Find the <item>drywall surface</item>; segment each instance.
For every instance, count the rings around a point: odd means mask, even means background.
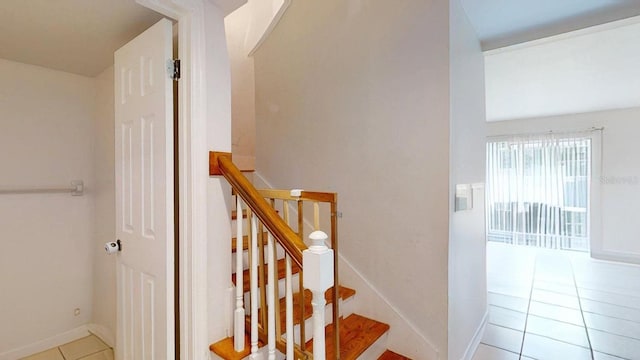
[[[85,180],[86,192],[84,196],[58,194],[0,195],[0,237],[3,247],[0,255],[0,353],[22,347],[76,328],[89,322],[92,315],[92,213],[92,198],[95,191],[92,174],[92,123],[95,95],[93,79],[0,59],[0,143],[2,147],[0,154],[1,177],[0,188],[22,188],[56,186],[68,187],[73,179]],[[74,315],[75,308],[80,309],[80,315]]]
[[[231,69],[231,81],[232,127],[231,131],[232,137],[232,150],[234,163],[241,168],[255,168],[255,139],[256,135],[255,122],[255,82],[253,57],[248,56],[251,49],[247,48],[246,41],[252,19],[257,15],[252,13],[253,6],[249,2],[224,18],[227,44]]]
[[[479,42],[459,0],[451,0],[450,4],[451,82],[451,113],[450,198],[449,263],[449,359],[471,359],[481,335],[484,317],[487,309],[486,294],[486,253],[483,187],[473,190],[473,209],[456,212],[454,208],[455,188],[457,184],[483,184],[485,177],[485,138],[486,134],[484,80],[484,59]]]
[[[431,1],[373,2],[328,0],[320,2],[293,2],[275,29],[255,54],[257,139],[256,144],[256,169],[277,188],[301,188],[339,192],[341,253],[405,317],[411,319],[418,332],[432,343],[441,360],[447,358],[447,278],[449,198],[449,10],[448,3]]]
[[[612,23],[490,52],[486,56],[487,119],[492,121],[561,115],[635,107],[640,106],[640,81],[632,81],[640,76],[640,43],[637,35],[640,30],[640,18],[636,17]]]
[[[95,78],[96,90],[93,139],[92,145],[94,181],[93,194],[94,202],[93,235],[93,241],[91,245],[91,253],[93,257],[93,312],[92,323],[100,325],[103,333],[99,334],[104,340],[109,341],[115,339],[116,324],[116,256],[108,256],[104,250],[104,244],[111,241],[115,241],[115,164],[114,73],[112,66]]]
[[[230,214],[231,190],[226,180],[219,176],[206,179],[207,187],[207,265],[208,302],[207,311],[209,341],[213,342],[231,335],[230,320],[232,309],[228,294],[231,287],[231,229]],[[223,13],[215,6],[205,2],[206,21],[206,44],[207,62],[206,66],[207,92],[207,148],[211,151],[231,152],[231,93],[230,66],[224,28]],[[208,164],[208,152],[194,156],[194,161],[202,161],[202,164]],[[204,355],[196,355],[196,359],[211,354],[205,346]],[[193,308],[194,316],[205,316]]]
[[[592,239],[592,255],[604,258],[640,263],[640,224],[637,220],[637,216],[640,212],[640,143],[637,138],[640,131],[640,108],[606,111],[581,114],[489,123],[489,133],[495,135],[553,131],[571,131],[585,130],[592,127],[605,127],[602,132],[601,163],[600,178],[593,181],[593,185],[600,188],[600,201],[591,206],[600,206],[602,234],[600,239]]]

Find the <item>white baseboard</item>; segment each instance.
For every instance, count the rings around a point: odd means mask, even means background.
[[[388,348],[408,357],[418,359],[440,360],[440,353],[436,346],[419,330],[415,324],[394,305],[361,273],[340,253],[340,282],[347,286],[351,286],[357,291],[354,300],[354,311],[364,316],[387,323],[390,327],[388,341]]]
[[[114,334],[111,330],[104,326],[96,324],[90,324],[86,326],[88,327],[88,331],[98,337],[110,347],[115,349],[115,338]]]
[[[487,309],[480,324],[476,331],[465,352],[461,360],[471,360],[473,357],[481,341],[485,331],[486,326],[488,322],[489,314],[488,309]]]
[[[604,260],[609,261],[622,262],[636,265],[640,265],[640,256],[637,254],[632,254],[613,251],[605,250],[599,251],[591,251],[591,257],[598,260]]]
[[[0,353],[0,360],[14,360],[34,354],[59,346],[86,336],[90,335],[89,329],[88,325],[83,325],[76,328],[33,343],[19,348]]]

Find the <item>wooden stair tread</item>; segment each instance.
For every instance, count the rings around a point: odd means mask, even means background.
[[[387,350],[377,359],[380,360],[413,360],[409,358],[389,350]]]
[[[279,259],[277,262],[278,279],[282,279],[286,277],[286,259]],[[249,269],[243,271],[243,292],[248,292],[250,289],[250,282]],[[292,274],[298,273],[301,269],[292,261]],[[235,285],[236,283],[236,277],[235,272],[232,276],[232,280]]]
[[[389,330],[389,325],[355,314],[353,314],[345,319],[341,319],[340,324],[340,358],[343,360],[349,360],[356,359],[378,339]],[[325,328],[326,354],[326,359],[335,359],[334,346],[334,338],[333,334],[335,330],[333,324],[329,324]],[[306,344],[308,351],[312,352],[313,344],[312,338]]]
[[[240,360],[245,358],[250,355],[250,340],[248,335],[244,336],[245,343],[244,350],[240,352],[236,352],[234,348],[234,341],[233,337],[228,337],[222,340],[210,345],[209,349],[216,354],[222,358],[228,360]],[[265,344],[259,341],[258,346],[262,348]]]
[[[248,250],[250,240],[248,235],[244,235],[243,238],[243,248],[242,250],[244,251]],[[237,250],[237,237],[233,237],[232,240],[231,246],[232,250],[232,253],[235,253]],[[266,246],[267,244],[268,239],[267,232],[263,232],[263,246]],[[257,245],[260,246],[260,244]]]
[[[294,325],[301,324],[301,310],[299,293],[295,293],[293,297],[293,311]],[[308,288],[305,292],[305,309],[304,313],[305,315],[304,320],[311,318],[313,314],[313,309],[311,304],[312,296],[312,292]],[[286,326],[286,298],[284,297],[280,299],[279,309],[280,307],[280,318],[282,331],[285,332]],[[347,287],[339,286],[338,289],[339,298],[343,300],[349,299],[355,295],[356,291]],[[325,298],[327,305],[332,304],[333,302],[333,288],[329,288],[325,293]],[[261,311],[259,308],[259,315]]]

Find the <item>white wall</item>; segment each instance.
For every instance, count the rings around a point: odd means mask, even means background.
[[[432,344],[442,360],[447,358],[447,277],[449,198],[449,19],[449,3],[415,0],[398,3],[382,1],[373,2],[329,0],[293,2],[276,28],[255,54],[257,139],[256,144],[256,169],[276,187],[326,190],[339,192],[341,253]],[[433,356],[405,352],[409,356],[428,359]],[[403,353],[405,348],[395,348],[392,342],[390,348]]]
[[[640,42],[637,37],[640,30],[640,17],[637,17],[493,51],[487,53],[486,61],[487,117],[491,121],[559,115],[635,107],[640,106],[640,81],[633,81],[640,76]]]
[[[214,342],[232,334],[229,330],[231,312],[230,293],[232,285],[231,280],[231,210],[229,206],[231,201],[231,190],[226,180],[221,177],[212,177],[207,180],[207,240],[208,252],[207,256],[208,270],[207,275],[209,284],[207,309],[209,341]],[[207,62],[206,66],[207,92],[207,146],[210,151],[231,152],[231,81],[230,66],[225,36],[224,13],[215,6],[205,2],[206,23],[206,44]],[[208,153],[204,153],[199,161],[208,164]],[[206,170],[208,175],[208,165]]]
[[[255,169],[255,141],[256,135],[255,112],[255,86],[254,63],[253,58],[248,55],[251,49],[247,49],[247,41],[248,33],[253,16],[252,9],[252,4],[248,3],[224,18],[225,24],[226,38],[231,70],[232,110],[232,150],[234,163],[242,169]]]
[[[602,134],[602,160],[601,181],[596,181],[596,186],[600,186],[601,194],[602,236],[600,249],[596,256],[640,263],[640,224],[637,219],[640,209],[640,143],[637,138],[640,131],[640,106],[636,108],[532,119],[489,123],[489,133],[493,135],[512,134],[549,131],[569,131],[584,130],[591,127],[604,127]]]
[[[66,194],[0,195],[0,237],[3,247],[0,253],[0,353],[21,347],[67,331],[89,322],[92,315],[92,273],[91,249],[92,198],[95,193],[92,171],[92,118],[94,114],[95,87],[92,79],[33,66],[0,60],[0,145],[1,187],[68,186],[73,179],[84,179],[87,191],[84,196],[76,197]],[[81,308],[80,316],[74,316],[74,308]]]
[[[487,309],[486,294],[486,253],[483,187],[474,190],[473,209],[455,212],[454,208],[455,184],[483,184],[485,177],[485,139],[486,133],[484,79],[484,57],[478,40],[464,10],[458,0],[451,0],[450,4],[451,80],[451,147],[450,194],[449,270],[449,359],[471,359],[481,335]]]
[[[100,326],[93,331],[99,331],[104,340],[113,342],[115,338],[116,324],[116,256],[106,256],[103,243],[115,240],[115,167],[114,70],[111,66],[95,78],[96,90],[94,117],[94,130],[92,137],[93,170],[95,179],[93,190],[94,203],[93,234],[93,242],[91,246],[91,252],[93,256],[93,310],[92,323]]]

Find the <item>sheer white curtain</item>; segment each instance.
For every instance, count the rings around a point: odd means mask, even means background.
[[[589,191],[591,155],[591,141],[589,137],[549,135],[541,135],[491,139],[487,145],[487,236],[489,240],[517,244],[559,249],[588,250]]]

